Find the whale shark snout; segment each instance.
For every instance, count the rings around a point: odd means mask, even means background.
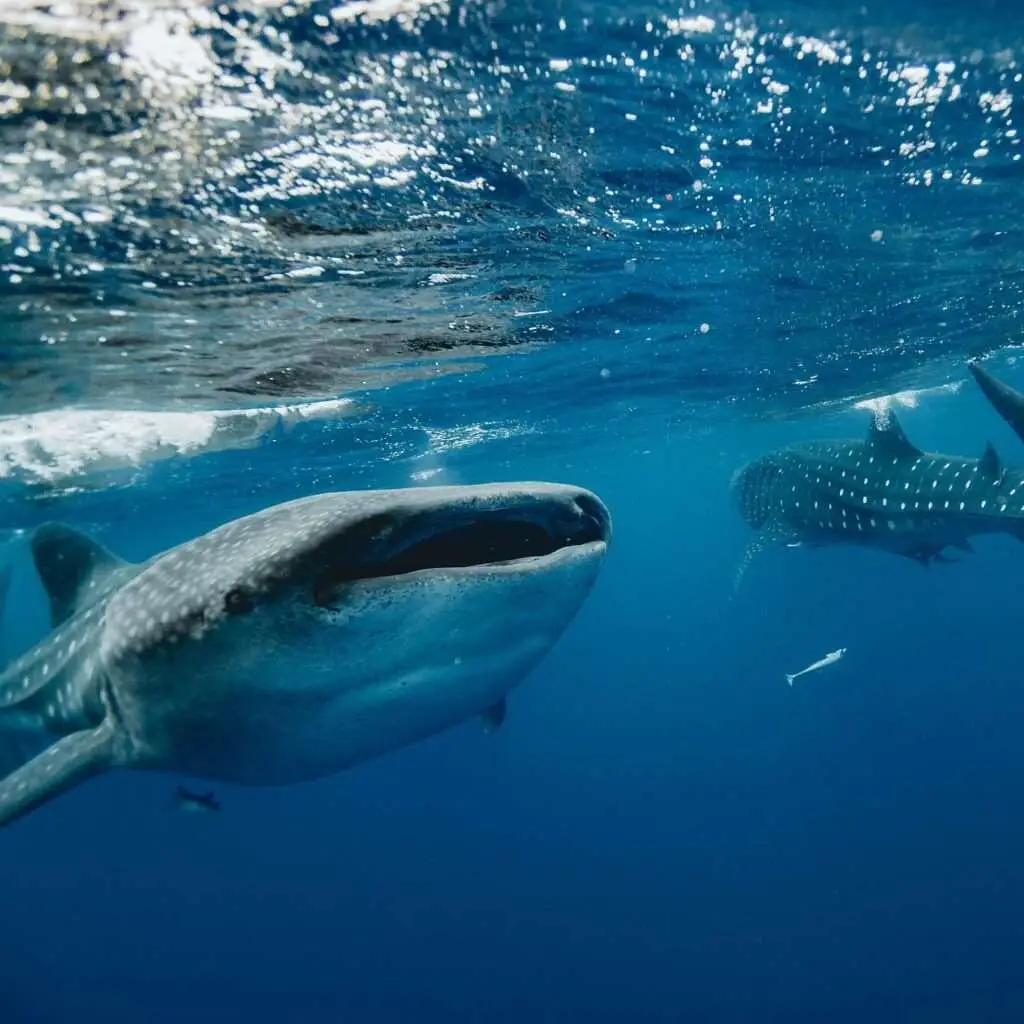
[[[533,482],[322,494],[286,503],[231,522],[136,566],[122,561],[89,538],[60,524],[40,527],[30,542],[35,565],[50,601],[54,632],[0,675],[0,755],[4,754],[4,724],[31,722],[55,743],[0,781],[0,824],[7,823],[95,773],[114,767],[170,771],[246,784],[274,785],[322,777],[444,730],[478,714],[494,725],[504,719],[504,698],[541,660],[577,613],[596,579],[611,537],[610,514],[596,494],[573,486]]]

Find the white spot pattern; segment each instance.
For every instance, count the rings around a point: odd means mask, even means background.
[[[779,514],[788,537],[810,528],[819,536],[877,529],[879,522],[874,516],[860,515],[855,509],[886,509],[897,504],[902,518],[884,519],[886,529],[901,532],[909,546],[917,532],[925,549],[943,545],[942,535],[949,536],[954,544],[965,535],[961,526],[954,526],[949,517],[957,513],[974,512],[968,533],[1013,529],[1006,519],[1024,520],[1024,500],[1010,507],[1009,501],[1024,485],[1020,472],[1004,470],[997,481],[980,472],[979,461],[922,455],[912,458],[893,456],[890,465],[903,468],[885,475],[879,468],[874,477],[864,469],[876,463],[870,441],[855,448],[835,448],[823,443],[794,446],[792,460],[778,463],[785,469],[781,482],[793,499],[779,497]],[[972,500],[970,496],[972,488],[981,492]],[[898,492],[905,500],[892,500]],[[809,459],[802,452],[813,453]]]

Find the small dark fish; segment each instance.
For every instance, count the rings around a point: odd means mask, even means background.
[[[182,811],[198,813],[206,813],[219,812],[220,804],[213,792],[198,794],[179,786],[176,792],[176,802]]]

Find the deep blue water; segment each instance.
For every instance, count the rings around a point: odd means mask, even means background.
[[[444,459],[451,480],[532,477],[573,480],[601,493],[614,514],[615,542],[596,590],[556,649],[511,700],[506,726],[489,737],[474,723],[324,782],[273,791],[216,786],[224,808],[219,816],[184,817],[170,806],[174,780],[160,776],[104,776],[4,832],[3,999],[6,1020],[422,1019],[795,1020],[1014,1020],[1022,1008],[1017,980],[1024,884],[1023,696],[1016,661],[1016,608],[1024,548],[1007,538],[984,540],[963,564],[925,568],[893,556],[850,549],[772,549],[753,561],[736,595],[732,582],[748,538],[727,497],[729,475],[740,461],[792,439],[860,435],[869,417],[860,411],[776,424],[727,424],[696,439],[656,418],[636,437],[596,436],[574,453],[554,455],[519,438],[451,452]],[[190,494],[174,515],[175,483],[155,473],[144,493],[83,499],[80,522],[108,522],[101,537],[136,558],[267,501],[243,491],[225,456],[208,456],[201,496]],[[338,438],[310,433],[248,456],[246,473],[280,479],[274,498],[325,486],[402,484],[408,461],[360,471]],[[967,390],[900,413],[910,436],[928,448],[972,454],[990,436],[1012,460],[1014,441],[977,396]],[[787,688],[783,676],[840,645],[850,650],[841,664]],[[8,634],[42,624],[37,590],[8,617]],[[294,466],[318,466],[333,451],[341,467],[300,480]],[[448,377],[452,400],[473,381]]]
[[[51,25],[3,29],[11,82],[37,90],[1,114],[6,339],[0,351],[0,520],[17,570],[1,637],[13,655],[45,634],[44,602],[17,531],[60,518],[138,560],[270,503],[322,490],[537,478],[591,487],[612,510],[615,538],[595,590],[557,646],[510,700],[507,722],[492,736],[474,722],[331,779],[276,790],[216,786],[221,814],[185,816],[172,805],[176,777],[122,773],[99,777],[1,833],[0,1023],[233,1021],[560,1021],[1013,1022],[1024,1016],[1024,707],[1017,628],[1024,545],[985,537],[958,564],[930,566],[857,548],[764,550],[733,585],[751,536],[730,501],[729,478],[742,463],[790,441],[863,435],[871,414],[858,401],[905,392],[894,406],[911,440],[927,450],[977,456],[990,438],[1008,463],[1024,462],[1019,442],[978,395],[962,360],[1001,351],[994,370],[1024,389],[1016,357],[1022,205],[1012,107],[1020,95],[1021,13],[992,4],[770,5],[452,5],[409,26],[384,18],[329,39],[332,4],[297,4],[256,15],[233,3],[194,28],[222,75],[172,98],[71,54],[115,43],[53,43]],[[351,397],[359,408],[192,445],[161,425],[162,448],[129,416],[154,410],[192,416]],[[8,207],[45,211],[59,200],[63,210],[111,212],[41,227]],[[203,119],[229,93],[259,114],[249,123]],[[783,677],[842,645],[846,658],[790,688]],[[65,97],[39,96],[37,79],[93,71]],[[266,79],[245,43],[301,63]],[[358,152],[362,134],[404,148],[396,162]],[[552,61],[570,61],[569,90],[552,90]],[[744,69],[748,60],[790,87],[780,93]],[[76,170],[135,173],[129,188]],[[377,176],[408,172],[398,184],[358,178],[361,158]],[[59,56],[41,73],[28,41]],[[410,71],[400,89],[390,77],[398,54]]]

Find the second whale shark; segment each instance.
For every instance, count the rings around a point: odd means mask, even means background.
[[[759,534],[759,543],[774,541],[790,545],[854,544],[885,550],[926,564],[949,560],[944,549],[970,550],[970,537],[988,533],[1007,533],[1024,540],[1024,472],[1004,467],[992,445],[988,445],[979,459],[923,452],[908,439],[892,410],[875,416],[863,440],[817,441],[794,444],[752,461],[733,476],[732,494],[745,521]]]
[[[35,566],[49,599],[54,632],[0,673],[0,775],[0,825],[7,824],[90,777],[112,768],[150,769],[254,785],[275,785],[322,777],[419,740],[478,715],[496,726],[504,716],[505,695],[537,665],[572,620],[595,582],[610,539],[610,516],[598,496],[579,488],[547,482],[319,494],[282,504],[234,521],[138,564],[125,563],[89,537],[56,523],[37,528],[30,541]],[[39,752],[28,760],[23,754],[26,737]]]

